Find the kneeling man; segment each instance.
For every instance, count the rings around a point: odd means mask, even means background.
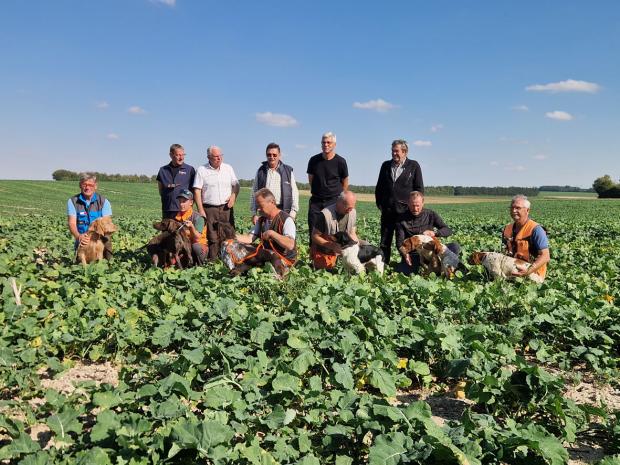
[[[268,188],[261,188],[255,194],[256,207],[260,215],[251,233],[246,235],[236,235],[239,241],[252,244],[256,239],[260,239],[257,250],[244,259],[244,265],[253,265],[271,262],[280,277],[284,276],[296,262],[297,258],[296,235],[296,228],[293,218],[287,213],[277,207],[274,194]]]
[[[537,223],[529,218],[530,206],[530,202],[525,195],[517,195],[512,198],[510,209],[510,214],[514,222],[504,227],[502,239],[505,254],[512,257],[519,258],[532,264],[528,269],[514,271],[512,276],[520,276],[524,277],[534,273],[540,276],[542,282],[546,274],[547,264],[550,260],[550,255],[548,239],[545,230]]]
[[[353,241],[359,243],[359,239],[356,233],[356,197],[354,193],[350,191],[344,191],[339,194],[335,203],[328,206],[321,210],[320,214],[316,215],[315,223],[311,234],[312,242],[310,252],[311,258],[315,269],[333,269],[336,265],[337,258],[342,252],[341,246],[333,240],[333,235],[341,231],[347,232]]]
[[[183,224],[183,232],[191,243],[193,259],[198,265],[203,265],[206,260],[208,251],[207,238],[207,229],[204,218],[198,213],[193,210],[193,193],[187,189],[183,189],[179,193],[176,199],[180,209],[173,218]]]
[[[412,191],[409,196],[408,205],[409,210],[397,224],[396,229],[396,236],[397,248],[400,248],[405,240],[415,235],[424,235],[432,238],[437,237],[446,237],[452,235],[452,230],[437,213],[432,210],[424,208],[424,195],[418,191]],[[402,261],[397,265],[396,270],[407,275],[414,273],[418,273],[421,263],[420,256],[417,252],[412,252],[401,257]],[[447,247],[458,256],[460,252],[460,247],[456,242],[446,244]]]

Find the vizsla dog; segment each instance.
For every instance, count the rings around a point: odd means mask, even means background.
[[[110,216],[106,216],[96,220],[91,223],[87,232],[86,233],[90,239],[89,243],[84,245],[80,244],[76,251],[76,261],[80,262],[83,266],[94,261],[98,261],[103,259],[105,246],[107,241],[111,241],[110,235],[117,231],[117,227],[113,224]]]
[[[514,279],[513,272],[520,271],[524,271],[530,268],[531,264],[523,260],[512,257],[496,252],[473,252],[468,260],[469,264],[474,265],[483,265],[493,279]],[[538,274],[532,273],[526,277],[537,283],[542,283],[542,279]]]
[[[192,266],[193,260],[191,250],[191,244],[188,237],[182,231],[184,224],[173,219],[165,219],[152,225],[154,228],[162,232],[149,241],[146,247],[155,267],[160,266],[167,268],[175,265],[181,269],[185,267]]]

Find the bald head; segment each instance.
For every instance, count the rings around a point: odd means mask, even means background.
[[[345,214],[351,211],[355,208],[356,202],[356,195],[351,191],[343,191],[338,197],[336,203],[336,210],[341,214]]]

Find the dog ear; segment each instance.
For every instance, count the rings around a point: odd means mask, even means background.
[[[435,237],[433,237],[433,242],[432,242],[434,250],[435,253],[439,255],[442,252],[443,248],[441,242]]]
[[[161,222],[154,222],[153,224],[153,228],[157,230],[162,231],[164,230],[163,222],[159,221]]]

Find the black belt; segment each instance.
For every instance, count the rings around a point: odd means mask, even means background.
[[[218,205],[204,204],[202,205],[206,208],[210,208],[217,207],[215,208],[223,207],[227,205],[228,204],[225,203]]]

